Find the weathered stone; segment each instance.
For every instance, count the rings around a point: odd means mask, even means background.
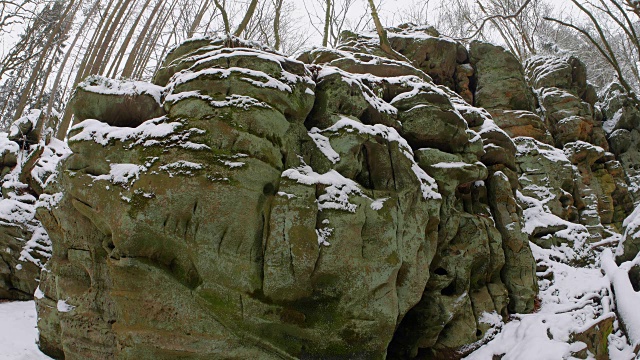
[[[523,67],[513,54],[509,53],[502,47],[478,41],[472,41],[469,52],[470,62],[475,68],[477,82],[475,96],[475,105],[489,109],[525,110],[530,111],[535,111],[535,100],[532,92],[525,80]]]
[[[434,147],[445,151],[458,152],[462,152],[465,145],[469,140],[467,132],[467,124],[460,114],[454,111],[453,107],[447,98],[443,95],[434,93],[430,94],[434,99],[419,106],[415,106],[399,114],[398,119],[402,124],[402,134],[413,147]],[[396,106],[401,106],[401,104],[396,104]]]
[[[162,88],[143,82],[113,80],[97,76],[91,76],[83,81],[77,88],[72,100],[74,115],[78,122],[87,119],[97,119],[114,126],[135,127],[149,119],[163,116],[165,113],[160,102]]]
[[[464,58],[462,51],[459,47],[457,42],[447,37],[424,34],[418,35],[420,30],[414,28],[399,32],[389,31],[388,36],[392,47],[411,60],[414,66],[428,74],[436,84],[443,85],[455,90],[456,83],[454,77],[458,63],[463,63],[457,58]],[[411,35],[407,36],[408,31]]]
[[[623,129],[619,129],[614,131],[610,134],[608,139],[611,149],[614,154],[618,156],[623,153],[627,152],[630,148],[632,140],[632,134],[629,130]]]
[[[532,311],[534,307],[533,301],[538,290],[535,273],[535,266],[532,266],[530,259],[533,257],[528,242],[528,238],[521,229],[522,225],[520,220],[522,211],[517,203],[510,183],[506,175],[499,171],[492,174],[487,180],[491,210],[496,222],[496,227],[502,236],[502,247],[505,254],[505,264],[502,270],[502,276],[510,298],[508,308],[510,312],[519,313]]]
[[[531,137],[541,142],[548,144],[553,144],[554,142],[553,138],[546,125],[540,117],[533,113],[527,111],[517,110],[492,110],[490,112],[495,123],[511,137],[524,136]]]
[[[614,316],[606,316],[585,330],[572,336],[572,340],[582,342],[586,345],[586,349],[588,349],[592,355],[594,355],[596,360],[605,360],[610,358],[608,347],[609,346],[608,337],[613,331],[613,327],[615,318]]]
[[[556,144],[556,146],[561,147],[571,142],[578,141],[585,141],[608,150],[608,144],[599,123],[595,123],[591,106],[576,96],[564,90],[553,88],[542,88],[540,96],[540,102],[545,109],[545,113],[553,133]]]
[[[536,283],[527,283],[534,260],[510,230],[512,218],[499,231],[493,216],[509,217],[503,208],[493,215],[489,197],[499,195],[514,204],[512,183],[491,192],[486,188],[487,165],[515,168],[515,147],[509,136],[494,125],[488,112],[471,106],[451,90],[437,85],[418,68],[379,58],[381,50],[359,36],[345,35],[346,44],[335,51],[313,51],[303,56],[308,66],[233,38],[186,43],[171,53],[154,81],[167,86],[163,96],[165,115],[128,128],[91,119],[73,127],[68,140],[74,154],[63,162],[58,183],[45,190],[64,193],[57,206],[38,210],[54,241],[53,257],[37,298],[41,347],[49,354],[71,358],[127,358],[181,356],[201,358],[380,358],[421,353],[443,356],[480,339],[489,328],[479,320],[483,312],[531,311]],[[453,78],[456,67],[468,81],[473,69],[457,63],[465,60],[459,44],[452,42]],[[225,42],[236,42],[243,47],[225,48]],[[499,147],[504,155],[486,152]],[[60,312],[60,301],[69,306]]]
[[[8,140],[12,141],[18,144],[23,148],[27,148],[31,145],[37,143],[40,135],[37,130],[37,124],[39,120],[41,121],[42,114],[40,110],[32,110],[27,112],[28,113],[18,119],[11,124],[9,129]],[[13,166],[15,164],[7,166]]]
[[[633,105],[633,101],[626,93],[622,85],[614,82],[604,89],[602,95],[601,108],[604,118],[604,122],[603,127],[606,133],[610,134],[614,131],[620,129],[630,130],[637,129],[640,125],[640,111]]]
[[[456,79],[455,90],[464,100],[470,104],[473,104],[473,93],[470,88],[470,83],[472,78],[474,74],[474,68],[469,64],[461,64],[456,67]]]
[[[536,56],[529,59],[525,62],[525,72],[534,88],[549,88],[554,87],[563,89],[568,91],[574,95],[584,99],[593,100],[592,93],[585,97],[587,89],[587,79],[586,66],[579,59],[574,56],[559,57],[551,56]]]

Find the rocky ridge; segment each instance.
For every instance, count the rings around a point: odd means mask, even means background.
[[[234,38],[190,40],[171,52],[151,84],[92,77],[80,85],[73,101],[79,123],[70,131],[67,150],[61,143],[28,147],[29,128],[7,143],[7,154],[32,154],[51,165],[61,161],[55,181],[33,181],[32,219],[46,229],[48,262],[35,293],[39,313],[40,347],[51,356],[70,358],[160,358],[170,356],[201,358],[461,358],[497,336],[497,326],[513,314],[531,313],[539,307],[538,290],[555,294],[552,282],[535,277],[565,264],[592,263],[591,248],[604,246],[625,231],[618,257],[634,258],[633,211],[637,188],[633,171],[635,116],[614,85],[605,91],[601,104],[586,79],[586,68],[577,58],[536,57],[523,65],[499,46],[474,41],[468,49],[428,28],[405,26],[390,29],[389,41],[410,63],[389,57],[379,48],[374,35],[345,33],[338,49],[317,48],[291,60],[258,44]],[[599,329],[620,333],[625,321],[606,327],[600,321],[596,330],[567,330],[567,352],[603,356],[595,340],[606,336]],[[609,316],[606,308],[596,306],[587,316],[583,323]],[[9,172],[33,174],[35,170],[6,161]],[[35,281],[21,286],[22,293],[34,292]],[[599,297],[611,296],[604,286]],[[568,294],[578,300],[584,293]]]

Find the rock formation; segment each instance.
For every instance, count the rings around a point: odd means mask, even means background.
[[[0,266],[0,297],[15,287],[21,295],[35,293],[41,349],[52,356],[66,359],[147,358],[373,359],[460,358],[491,338],[494,318],[506,320],[510,314],[534,312],[538,285],[532,248],[563,247],[578,255],[585,247],[623,229],[637,197],[634,139],[639,123],[615,86],[605,91],[605,102],[596,104],[595,90],[586,82],[586,67],[577,58],[535,57],[523,65],[501,47],[476,41],[466,46],[439,35],[435,29],[407,25],[389,29],[390,44],[411,63],[388,57],[379,47],[375,35],[346,33],[337,49],[316,48],[292,60],[261,45],[235,38],[193,39],[172,50],[151,83],[114,80],[93,76],[81,83],[72,101],[78,123],[70,130],[67,149],[63,143],[36,144],[35,119],[17,121],[13,136],[1,140],[4,179],[2,204],[28,204],[28,215],[15,226],[3,219],[0,244],[12,250],[1,256],[8,270]],[[14,269],[25,238],[41,242],[35,262],[21,262],[34,268],[23,278]],[[36,288],[35,274],[49,256]],[[17,160],[30,153],[31,163]],[[640,249],[631,239],[624,244]]]
[[[46,206],[50,199],[48,195],[43,194],[43,189],[56,180],[56,164],[68,154],[68,148],[61,142],[54,140],[47,146],[32,146],[39,141],[34,127],[40,115],[40,111],[34,111],[19,119],[12,125],[9,134],[0,133],[0,143],[2,187],[2,197],[0,201],[0,299],[23,300],[31,300],[37,287],[36,280],[45,264],[51,256],[51,243],[47,233],[39,220],[35,218],[37,206]]]

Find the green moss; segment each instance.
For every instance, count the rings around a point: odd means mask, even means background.
[[[147,207],[152,199],[152,197],[148,197],[144,196],[144,192],[140,190],[137,190],[133,192],[129,206],[128,214],[131,219],[136,219],[139,213],[146,211]]]

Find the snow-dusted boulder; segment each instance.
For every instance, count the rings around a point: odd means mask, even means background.
[[[72,100],[76,122],[80,122],[87,119],[96,119],[114,126],[123,126],[134,127],[139,125],[144,121],[150,118],[164,116],[161,99],[163,88],[149,83],[138,81],[115,80],[95,75],[87,78],[78,85]]]
[[[2,195],[0,199],[0,299],[31,300],[36,289],[41,270],[52,255],[51,241],[41,222],[36,217],[36,212],[39,207],[48,206],[51,199],[56,198],[55,194],[47,194],[43,189],[55,181],[57,173],[55,169],[59,161],[65,158],[70,153],[65,144],[53,138],[49,145],[39,144],[31,147],[27,141],[19,143],[9,140],[6,133],[0,133],[0,153],[2,157],[1,171]],[[29,114],[34,115],[32,120],[27,117],[22,118],[12,125],[11,129],[29,129],[21,139],[25,140],[34,126],[23,126],[27,122],[34,125],[40,111]]]
[[[534,260],[520,229],[514,184],[500,170],[514,172],[515,147],[507,134],[493,125],[489,114],[466,103],[454,90],[437,84],[415,64],[382,57],[371,34],[350,42],[350,50],[317,50],[300,57],[313,64],[292,60],[259,45],[233,38],[189,41],[171,52],[155,79],[156,85],[134,86],[138,89],[161,89],[163,116],[149,112],[134,126],[99,116],[80,122],[71,129],[68,143],[73,153],[60,167],[59,189],[64,193],[55,206],[38,213],[53,240],[53,256],[37,293],[41,347],[49,353],[84,358],[196,355],[211,358],[380,358],[429,352],[440,356],[482,339],[490,328],[481,320],[486,313],[502,314],[533,310],[536,291]],[[468,61],[459,44],[450,42],[454,65]],[[412,40],[408,33],[398,32],[407,47]],[[505,156],[485,156],[498,147]],[[130,92],[103,95],[127,98]],[[415,35],[418,48],[426,37]],[[107,93],[103,86],[94,93]]]

